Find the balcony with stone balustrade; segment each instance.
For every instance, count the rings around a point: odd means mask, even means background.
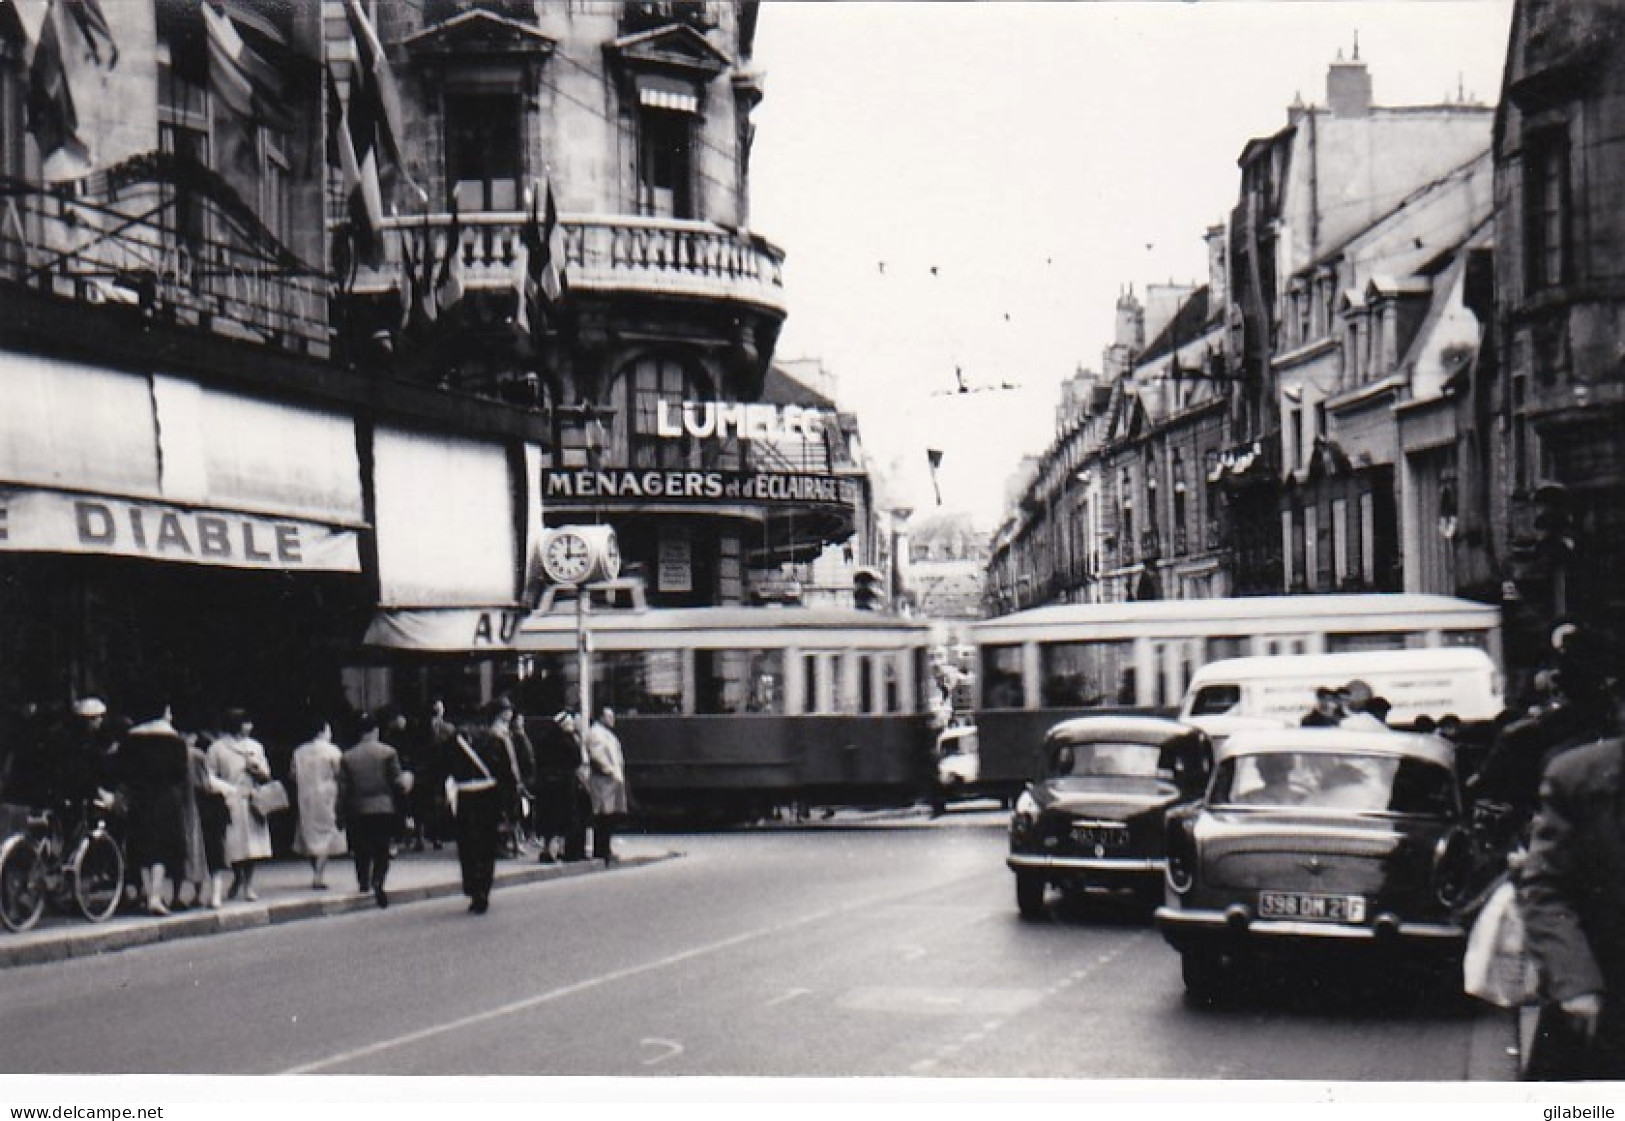
[[[757,235],[730,230],[707,222],[626,216],[563,215],[565,269],[570,290],[578,294],[659,296],[739,303],[782,316],[787,309],[783,284],[783,251]],[[524,213],[464,213],[460,238],[465,288],[470,292],[514,290],[525,217]],[[391,218],[385,230],[386,261],[379,270],[361,269],[352,290],[356,295],[377,296],[399,288],[403,245],[408,238],[419,261],[425,241],[432,246],[436,262],[444,259],[453,216],[443,213],[416,218]]]

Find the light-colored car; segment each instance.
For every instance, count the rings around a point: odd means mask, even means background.
[[[1185,987],[1196,995],[1213,992],[1239,968],[1270,954],[1336,946],[1365,954],[1388,952],[1441,965],[1459,963],[1466,936],[1451,911],[1459,893],[1460,835],[1464,827],[1451,743],[1433,736],[1388,732],[1354,732],[1331,728],[1238,731],[1215,748],[1215,769],[1203,799],[1167,815],[1166,903],[1155,914],[1164,939],[1182,954]]]

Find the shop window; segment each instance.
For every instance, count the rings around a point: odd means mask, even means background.
[[[465,212],[514,211],[521,209],[521,103],[513,93],[460,93],[448,93],[445,100],[446,175],[460,209]]]

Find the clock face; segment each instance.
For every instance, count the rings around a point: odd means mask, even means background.
[[[607,577],[612,580],[618,576],[621,568],[621,557],[616,534],[611,530],[607,535],[604,552],[604,565]]]
[[[591,566],[592,558],[588,542],[576,533],[556,533],[547,541],[543,555],[543,567],[549,577],[559,583],[577,583],[586,576]]]

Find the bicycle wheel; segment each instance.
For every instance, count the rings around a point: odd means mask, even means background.
[[[74,901],[82,915],[92,923],[106,921],[117,909],[123,894],[124,860],[119,845],[107,834],[97,829],[79,842],[67,867],[67,873]]]
[[[0,923],[13,932],[26,931],[37,922],[44,908],[46,895],[38,853],[26,837],[20,834],[9,837],[0,848]]]

